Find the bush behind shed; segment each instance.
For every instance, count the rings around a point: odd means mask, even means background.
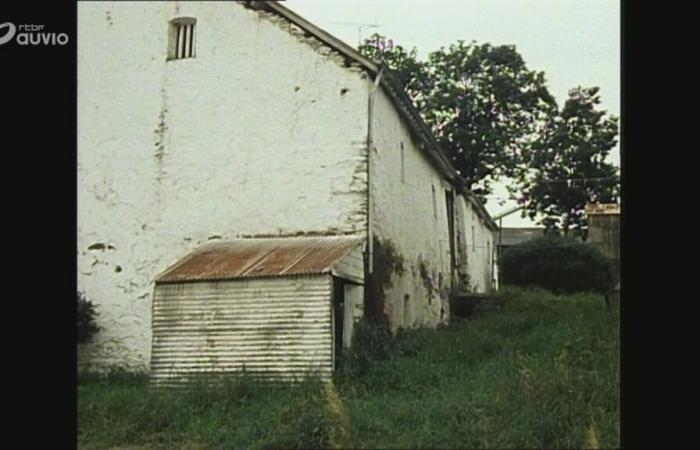
[[[575,238],[549,234],[541,237],[534,238],[504,250],[501,260],[501,277],[504,285],[523,286],[538,286],[556,293],[591,292],[604,294],[613,288],[612,268],[610,262],[600,250],[592,244],[580,241]]]

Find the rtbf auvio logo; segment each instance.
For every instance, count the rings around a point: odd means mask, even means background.
[[[21,24],[18,26],[10,22],[0,23],[0,46],[14,40],[18,45],[27,46],[47,46],[64,45],[68,43],[69,38],[67,34],[63,33],[51,33],[44,31],[46,25],[28,24]]]

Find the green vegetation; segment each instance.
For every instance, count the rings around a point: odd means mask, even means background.
[[[618,118],[601,109],[600,89],[596,87],[573,87],[560,108],[549,91],[544,72],[531,70],[515,46],[460,41],[430,52],[419,60],[416,48],[408,49],[382,35],[374,34],[357,48],[364,56],[387,65],[393,73],[385,75],[397,79],[433,133],[437,143],[463,178],[470,190],[486,204],[496,181],[505,182],[511,198],[523,206],[523,211],[548,229],[555,229],[576,234],[584,233],[587,225],[584,209],[587,202],[612,203],[619,197],[620,183],[619,168],[610,162],[609,155],[617,144]]]
[[[98,314],[92,302],[86,299],[82,293],[78,292],[77,295],[77,311],[76,315],[77,323],[77,343],[84,343],[91,342],[95,335],[100,331],[100,327],[96,324],[96,318]]]
[[[355,344],[366,343],[366,351],[356,347],[334,380],[337,390],[313,381],[294,387],[265,386],[246,379],[230,380],[217,390],[196,386],[189,390],[171,391],[149,389],[146,376],[115,373],[105,377],[89,376],[78,380],[78,435],[80,448],[107,448],[111,446],[154,448],[315,448],[344,447],[367,448],[606,448],[619,447],[619,326],[596,295],[582,294],[557,297],[544,290],[506,289],[503,294],[507,301],[502,310],[476,313],[473,320],[457,322],[437,330],[400,331],[396,339],[391,340],[368,324],[361,325]]]
[[[147,375],[113,372],[105,376],[91,376],[80,379],[78,387],[78,436],[80,448],[108,448],[112,446],[132,446],[169,449],[176,448],[324,448],[329,446],[329,438],[333,425],[325,408],[326,402],[320,382],[310,381],[294,388],[262,384],[245,378],[228,380],[222,387],[210,388],[196,384],[186,389],[150,389]]]
[[[613,269],[610,262],[599,248],[589,243],[582,242],[570,237],[548,234],[505,249],[501,258],[501,277],[504,284],[526,287],[537,286],[557,293],[594,292],[601,294],[609,293],[613,287]]]

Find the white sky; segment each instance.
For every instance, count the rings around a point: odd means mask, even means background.
[[[378,28],[362,28],[363,39],[376,31],[408,49],[416,46],[420,59],[442,46],[446,47],[460,39],[467,41],[488,42],[494,45],[515,45],[530,69],[544,71],[549,88],[561,107],[566,98],[568,90],[577,86],[599,86],[603,109],[618,117],[620,113],[620,6],[618,0],[287,0],[282,4],[318,26],[356,48],[358,43],[358,26],[340,23],[377,24]],[[503,219],[503,227],[534,226],[533,222],[515,213]],[[514,205],[511,201],[502,206],[497,203],[498,198],[491,198],[487,205],[489,212],[494,215]],[[611,160],[619,165],[619,153],[616,148],[611,155]],[[506,197],[507,192],[499,186],[493,195]]]

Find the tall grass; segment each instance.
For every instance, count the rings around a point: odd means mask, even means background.
[[[216,386],[196,382],[179,389],[156,389],[149,387],[147,375],[126,376],[112,373],[102,377],[93,376],[80,380],[78,387],[78,438],[81,448],[104,448],[112,446],[144,446],[150,448],[261,448],[323,448],[328,447],[331,417],[327,414],[321,382],[310,380],[292,388],[240,378],[232,378]]]
[[[233,380],[217,390],[195,387],[187,391],[149,390],[146,377],[117,374],[101,378],[82,378],[78,387],[78,429],[81,448],[135,445],[160,448],[326,448],[333,446],[364,448],[619,448],[619,324],[605,307],[602,299],[592,295],[555,296],[544,290],[505,289],[502,295],[508,300],[502,310],[476,314],[471,321],[457,321],[448,327],[402,331],[392,340],[364,325],[356,343],[364,342],[363,347],[356,346],[336,375],[337,398],[331,400],[318,381],[291,388],[267,386],[245,380]]]

